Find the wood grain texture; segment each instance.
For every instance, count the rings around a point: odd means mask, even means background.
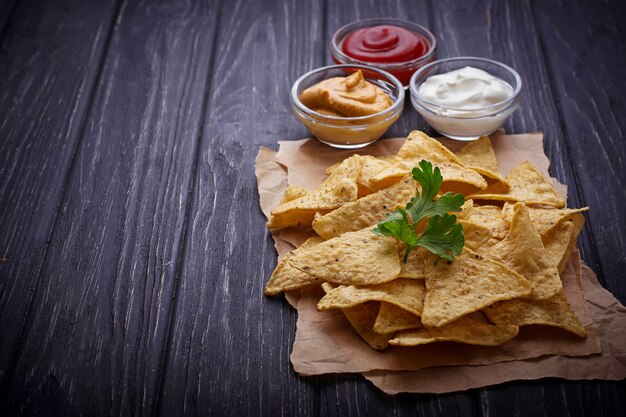
[[[276,253],[260,212],[253,164],[259,145],[275,147],[277,140],[306,138],[307,132],[291,113],[289,95],[292,83],[302,73],[331,62],[328,45],[335,29],[356,19],[385,16],[411,20],[431,28],[439,39],[439,57],[478,54],[515,66],[524,80],[523,104],[505,126],[511,132],[544,131],[553,174],[570,186],[569,206],[593,205],[581,241],[584,257],[605,284],[624,301],[623,244],[613,233],[626,233],[620,213],[626,151],[621,132],[626,118],[620,74],[624,63],[624,7],[615,0],[597,5],[580,1],[574,4],[521,1],[399,1],[261,0],[217,1],[121,0],[117,3],[70,0],[0,0],[0,201],[0,256],[11,259],[0,268],[0,415],[26,415],[407,416],[555,416],[626,415],[626,382],[523,381],[447,395],[384,395],[358,375],[296,376],[288,359],[295,334],[296,314],[281,297],[265,298],[261,292],[276,263]],[[414,129],[430,130],[406,100],[404,115],[385,136],[401,136]],[[599,190],[617,193],[618,199],[608,202]]]
[[[276,257],[271,238],[264,226],[265,219],[258,208],[254,162],[259,145],[274,146],[279,139],[304,137],[307,133],[294,119],[290,109],[289,92],[292,84],[299,75],[322,64],[325,50],[322,46],[322,3],[290,1],[272,9],[273,1],[239,1],[225,3],[219,18],[218,46],[206,112],[206,121],[192,196],[192,206],[181,264],[180,281],[159,410],[161,415],[235,415],[239,416],[318,415],[320,404],[315,399],[315,378],[304,380],[294,374],[288,359],[294,335],[296,313],[280,298],[268,299],[261,294],[266,280],[276,263]]]
[[[29,414],[50,413],[61,415],[109,415],[150,414],[156,402],[167,332],[176,282],[176,270],[201,122],[215,27],[215,5],[204,2],[175,2],[132,1],[122,4],[97,90],[87,118],[59,219],[50,240],[50,247],[41,271],[32,309],[8,385],[8,408]]]
[[[100,61],[103,56],[115,11],[115,3],[77,1],[32,1],[19,3],[5,12],[14,18],[3,35],[0,57],[0,157],[0,257],[5,259],[0,266],[0,387],[6,387],[8,374],[34,293],[39,284],[40,272],[48,246],[48,240],[56,218],[64,187],[96,80]]]
[[[596,7],[583,7],[579,4],[567,4],[560,2],[537,2],[533,3],[539,33],[558,108],[561,115],[564,143],[573,161],[573,172],[584,204],[591,207],[586,228],[597,263],[591,265],[599,274],[599,279],[622,303],[626,303],[626,281],[622,278],[626,269],[626,217],[624,210],[626,203],[626,98],[619,92],[623,85],[623,69],[626,65],[626,29],[623,25],[623,19],[626,15],[626,5],[622,2],[597,3]],[[572,21],[584,23],[578,26],[570,25]]]

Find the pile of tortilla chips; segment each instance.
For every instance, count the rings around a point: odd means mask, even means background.
[[[505,177],[500,173],[489,138],[485,137],[470,143],[455,154],[434,139],[416,130],[411,133],[396,155],[381,157],[354,155],[327,169],[328,178],[312,191],[289,185],[278,207],[272,211],[268,223],[269,229],[311,227],[316,234],[282,259],[267,283],[265,294],[270,295],[314,285],[321,286],[326,294],[318,301],[318,310],[340,309],[358,334],[374,349],[383,350],[390,345],[414,346],[443,341],[486,346],[499,345],[517,336],[520,326],[532,325],[556,326],[584,338],[586,333],[564,295],[561,276],[583,225],[582,209],[567,209],[563,200],[539,171],[528,162],[520,164]],[[409,174],[422,158],[440,168],[444,180],[442,191],[462,192],[466,201],[458,217],[464,229],[465,247],[454,262],[448,262],[419,247],[411,253],[406,263],[402,262],[403,244],[394,238],[375,235],[372,230],[388,213],[407,204],[419,186]]]

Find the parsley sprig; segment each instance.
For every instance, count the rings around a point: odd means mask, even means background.
[[[403,262],[407,261],[409,254],[415,247],[420,246],[445,259],[451,261],[460,254],[464,244],[464,236],[462,226],[456,223],[457,218],[448,212],[459,212],[464,202],[463,195],[448,192],[436,199],[443,182],[443,178],[438,167],[433,168],[432,164],[423,159],[412,171],[412,176],[421,186],[421,192],[416,189],[416,195],[404,208],[398,208],[391,213],[387,214],[385,220],[380,222],[373,231],[376,235],[395,237],[406,244],[406,250],[404,255]],[[422,234],[418,234],[417,227],[420,222],[428,217],[427,226]]]

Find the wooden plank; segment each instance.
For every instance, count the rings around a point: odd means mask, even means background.
[[[11,20],[11,18],[14,14],[16,10],[17,6],[17,0],[0,0],[0,52],[2,49],[2,44],[8,33],[8,24]]]
[[[236,415],[240,416],[317,415],[320,405],[316,400],[315,379],[303,380],[294,374],[288,359],[294,336],[296,314],[281,297],[268,300],[262,292],[265,282],[277,261],[272,240],[264,226],[265,221],[258,207],[254,163],[259,145],[275,147],[277,140],[303,138],[307,133],[291,113],[289,95],[291,85],[299,75],[323,64],[326,49],[322,47],[322,3],[294,1],[279,3],[268,0],[227,2],[219,19],[218,47],[207,110],[207,124],[204,132],[192,197],[191,217],[184,251],[169,351],[159,410],[161,415]]]
[[[441,1],[433,4],[436,30],[441,41],[441,56],[452,56],[469,55],[489,57],[509,64],[519,72],[525,84],[521,107],[504,127],[510,132],[523,132],[541,130],[545,132],[545,149],[551,161],[552,172],[560,181],[569,185],[570,191],[568,200],[569,206],[581,206],[587,194],[581,194],[569,146],[566,145],[550,77],[547,69],[529,2],[460,3],[452,1]],[[509,409],[529,410],[529,404],[538,404],[536,414],[545,413],[547,408],[565,410],[571,405],[580,403],[581,392],[584,398],[580,406],[587,411],[611,397],[611,403],[619,403],[616,409],[624,409],[623,401],[615,392],[626,387],[625,383],[607,382],[583,383],[557,380],[552,384],[516,382],[497,387],[480,390],[481,408],[484,415],[496,414]],[[593,266],[596,262],[594,247],[595,243],[586,230],[579,241],[582,246],[584,260]],[[569,19],[566,24],[578,27],[584,23]],[[551,394],[548,401],[545,394],[548,390]],[[456,28],[456,30],[444,30],[444,28]]]
[[[82,126],[115,15],[115,4],[102,2],[29,0],[20,3],[13,8],[4,0],[3,6],[9,7],[4,17],[14,17],[3,39],[0,54],[0,219],[0,258],[5,259],[0,265],[0,386],[5,387],[8,372],[38,280],[52,226],[55,221],[64,186],[79,139],[79,133]]]
[[[533,3],[543,53],[547,62],[550,76],[562,121],[564,143],[573,157],[574,173],[584,203],[592,208],[586,216],[588,221],[586,229],[593,242],[593,246],[598,263],[590,266],[599,274],[601,281],[622,303],[626,303],[626,282],[623,278],[626,262],[626,216],[623,211],[626,204],[626,142],[624,138],[624,128],[626,120],[626,107],[622,96],[623,86],[623,69],[626,64],[624,49],[626,30],[623,26],[626,10],[624,2],[612,2],[593,4],[586,2],[539,2]],[[570,23],[579,21],[579,26]]]
[[[113,415],[150,414],[154,412],[174,291],[187,205],[199,139],[214,40],[217,4],[189,1],[167,2],[130,1],[122,5],[95,97],[91,106],[60,213],[39,278],[40,282],[10,378],[7,396],[10,413],[74,415]]]

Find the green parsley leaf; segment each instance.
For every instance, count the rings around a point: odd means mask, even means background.
[[[453,261],[455,256],[459,255],[464,245],[464,238],[463,229],[461,224],[456,224],[456,215],[445,214],[442,216],[434,216],[429,219],[427,227],[423,234],[418,239],[417,245],[425,248],[443,258],[449,261]]]
[[[409,254],[416,246],[421,246],[443,258],[452,261],[454,257],[459,255],[464,244],[464,238],[462,226],[456,223],[456,216],[447,213],[461,211],[461,207],[464,202],[464,197],[460,194],[453,194],[448,192],[436,199],[443,182],[443,178],[438,167],[433,168],[432,163],[422,159],[417,167],[412,170],[413,177],[421,186],[421,192],[416,189],[416,196],[407,204],[405,209],[399,208],[387,215],[385,220],[380,222],[373,231],[377,235],[394,237],[405,243],[407,247],[404,256],[404,262],[406,262]],[[417,225],[425,218],[429,218],[426,229],[420,236],[416,231]]]

